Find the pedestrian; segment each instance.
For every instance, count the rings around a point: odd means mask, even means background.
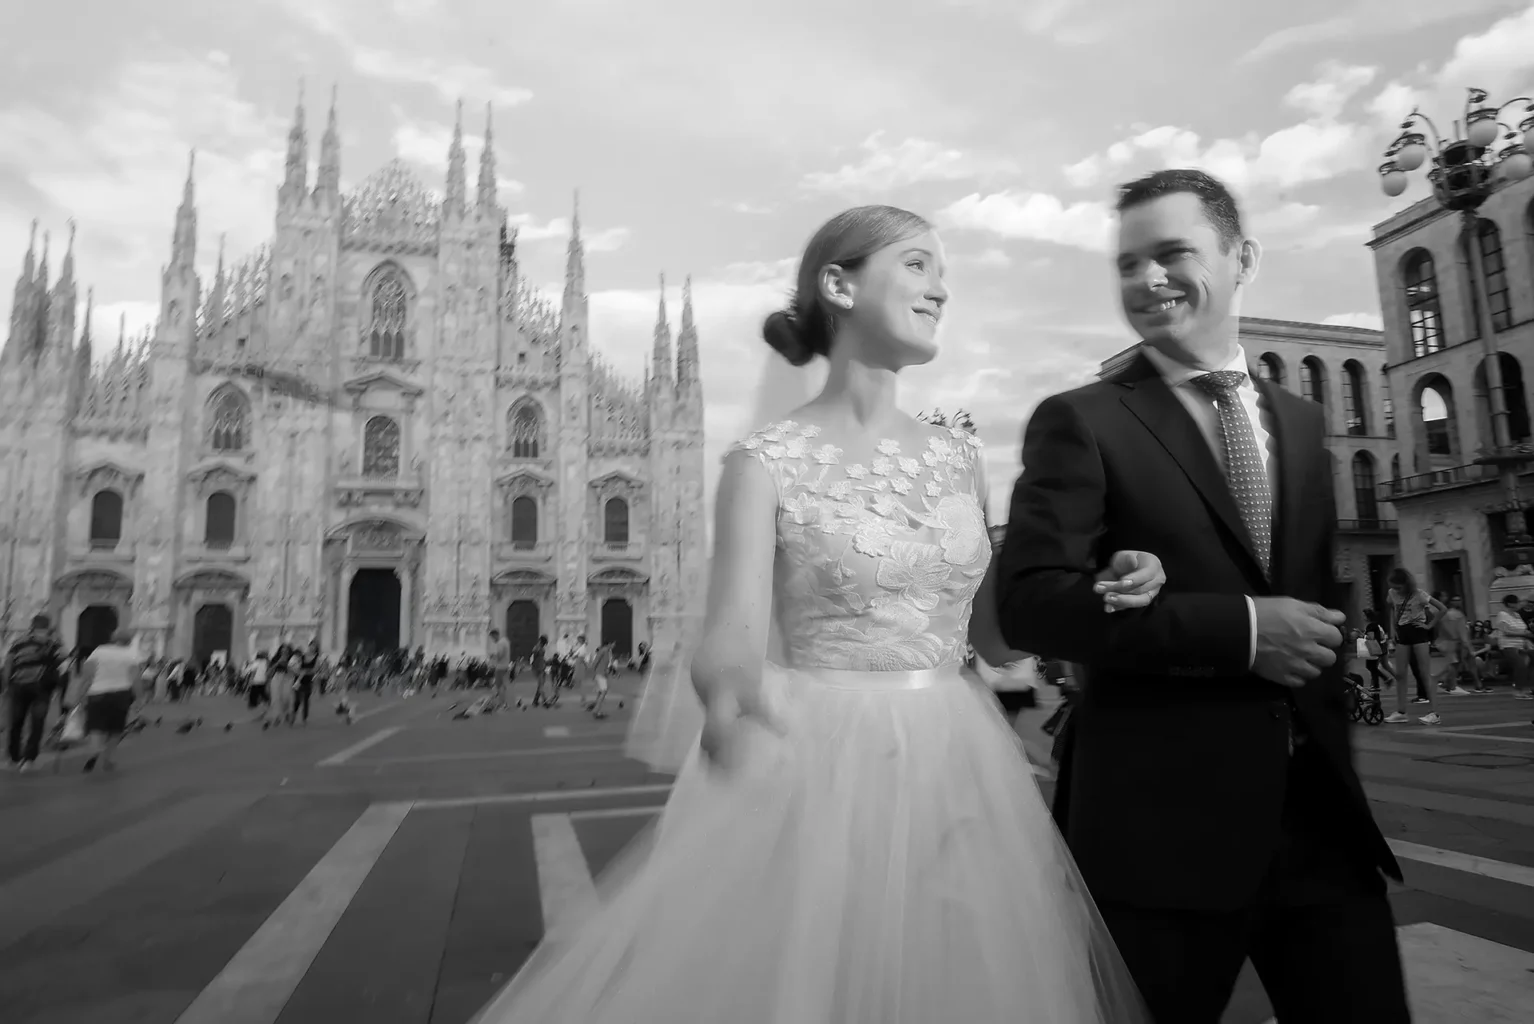
[[[1519,611],[1520,600],[1517,595],[1509,594],[1503,598],[1503,606],[1493,623],[1494,638],[1505,668],[1512,682],[1515,698],[1527,700],[1534,697],[1526,688],[1529,681],[1529,652],[1531,644],[1531,631]]]
[[[506,708],[506,688],[509,682],[511,657],[509,641],[502,637],[498,630],[492,629],[490,633],[489,658],[493,675],[494,704],[499,708]]]
[[[38,756],[50,705],[64,678],[62,651],[52,631],[50,619],[43,614],[32,618],[29,632],[9,648],[5,666],[5,691],[9,714],[8,731],[8,751],[10,764],[18,771],[25,772],[32,769]]]
[[[298,656],[298,665],[295,714],[301,714],[303,724],[307,725],[309,717],[311,700],[319,667],[320,657],[317,640],[311,640],[302,655]]]
[[[247,699],[248,707],[252,710],[261,709],[257,720],[261,722],[263,729],[269,728],[272,703],[270,687],[271,663],[268,655],[264,650],[257,652],[248,669]]]
[[[1389,723],[1398,724],[1410,721],[1406,711],[1407,700],[1406,683],[1409,672],[1414,668],[1419,674],[1419,701],[1425,699],[1429,706],[1429,713],[1418,720],[1431,726],[1442,724],[1434,701],[1429,647],[1440,619],[1447,610],[1445,606],[1419,587],[1413,575],[1406,569],[1399,567],[1390,573],[1388,600],[1391,611],[1389,621],[1396,646],[1394,672],[1397,682],[1397,710],[1384,720]]]
[[[1385,660],[1389,650],[1390,639],[1375,610],[1371,608],[1364,611],[1366,623],[1364,634],[1366,659],[1365,664],[1370,676],[1370,688],[1373,693],[1378,694],[1381,689],[1382,679],[1390,678],[1388,664]]]
[[[598,649],[592,663],[592,672],[597,694],[591,709],[594,718],[601,719],[606,717],[603,707],[609,691],[609,677],[612,671],[614,645],[608,644]]]
[[[1462,597],[1457,595],[1447,598],[1447,610],[1440,620],[1438,630],[1438,645],[1447,662],[1446,670],[1439,684],[1443,693],[1450,695],[1466,695],[1472,692],[1463,688],[1462,683],[1464,676],[1469,675],[1475,684],[1476,692],[1484,692],[1472,648],[1472,639]]]
[[[86,660],[81,675],[77,700],[84,701],[86,733],[93,739],[96,749],[82,767],[86,773],[93,771],[99,763],[103,770],[116,770],[115,752],[125,734],[129,715],[138,695],[143,662],[125,630],[117,630],[108,643],[97,647]]]

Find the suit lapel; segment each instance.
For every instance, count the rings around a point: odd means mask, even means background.
[[[1299,483],[1303,480],[1304,454],[1307,448],[1300,424],[1286,393],[1276,385],[1254,375],[1273,436],[1277,472],[1271,474],[1275,485],[1275,520],[1273,528],[1272,579],[1280,593],[1290,576],[1288,561],[1295,548],[1295,530],[1302,519],[1300,505],[1303,499]]]
[[[1188,479],[1215,515],[1239,541],[1257,578],[1263,579],[1262,567],[1223,472],[1199,427],[1147,358],[1141,355],[1118,381],[1125,389],[1122,402],[1143,424],[1179,465]]]

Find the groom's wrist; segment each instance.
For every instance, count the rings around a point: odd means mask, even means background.
[[[1249,635],[1247,670],[1251,671],[1255,664],[1257,645],[1257,617],[1254,599],[1249,595],[1244,595],[1248,613]]]

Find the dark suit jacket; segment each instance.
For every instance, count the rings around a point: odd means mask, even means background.
[[[1277,848],[1288,774],[1291,727],[1320,749],[1335,781],[1323,816],[1350,852],[1399,879],[1399,867],[1374,822],[1355,770],[1344,700],[1343,662],[1295,692],[1249,673],[1250,628],[1245,596],[1286,596],[1334,607],[1333,556],[1335,504],[1322,415],[1314,404],[1257,379],[1274,442],[1278,472],[1270,575],[1264,575],[1217,460],[1196,423],[1143,354],[1117,377],[1049,398],[1039,405],[1025,431],[1022,474],[1015,487],[999,568],[997,598],[1003,636],[1011,647],[1083,664],[1087,674],[1057,784],[1054,814],[1096,899],[1144,906],[1218,910],[1240,908],[1254,898]],[[1109,615],[1093,589],[1095,573],[1117,550],[1145,550],[1161,558],[1168,582],[1151,607]]]

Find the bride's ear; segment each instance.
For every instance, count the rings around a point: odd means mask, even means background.
[[[818,297],[832,309],[850,309],[854,301],[854,287],[853,276],[838,264],[829,264],[821,269],[818,284]]]

